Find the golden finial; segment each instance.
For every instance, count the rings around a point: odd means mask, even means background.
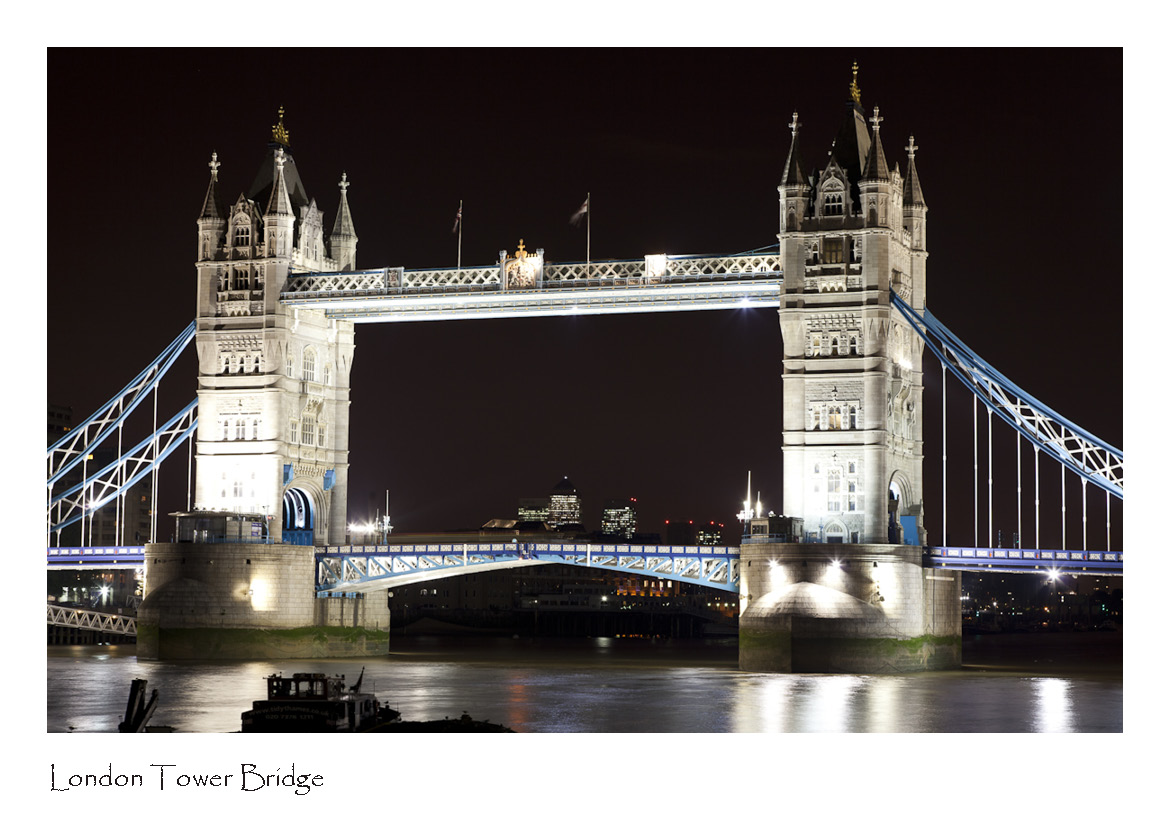
[[[858,64],[854,61],[852,68],[853,77],[849,88],[851,99],[858,104],[860,103],[860,90],[857,83]]]
[[[515,258],[521,260],[525,259],[528,255],[525,249],[523,239],[520,238],[517,252]]]
[[[284,109],[282,105],[278,111],[278,123],[272,127],[272,140],[285,146],[290,147],[289,134],[283,123]]]

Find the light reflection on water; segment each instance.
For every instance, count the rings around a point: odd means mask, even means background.
[[[911,675],[784,675],[742,672],[736,668],[734,643],[630,641],[603,639],[565,641],[496,639],[470,640],[411,639],[395,642],[390,657],[362,660],[209,662],[139,662],[129,647],[54,647],[48,652],[48,731],[112,732],[123,714],[131,679],[144,677],[161,698],[151,724],[171,726],[182,732],[230,732],[239,730],[240,714],[264,693],[267,674],[307,671],[344,674],[351,683],[365,666],[364,685],[410,720],[431,720],[468,714],[524,732],[815,732],[1027,732],[1122,731],[1122,686],[1119,669],[1051,677],[1016,669],[969,666],[961,670]]]

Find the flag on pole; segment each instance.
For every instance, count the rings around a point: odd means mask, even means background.
[[[578,210],[574,213],[570,219],[570,223],[574,226],[579,226],[580,221],[585,217],[589,210],[589,203],[590,197],[586,197],[586,199]]]
[[[461,222],[462,214],[462,205],[461,203],[457,212],[454,224],[452,228],[452,233],[455,233],[459,228]]]

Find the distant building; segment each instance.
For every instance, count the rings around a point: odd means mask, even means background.
[[[569,525],[581,525],[581,502],[575,487],[566,476],[552,489],[549,499],[547,521],[554,529]]]
[[[693,520],[666,520],[664,542],[669,545],[696,545],[696,532]]]
[[[637,529],[636,498],[626,499],[610,499],[605,502],[602,513],[601,530],[603,535],[622,537],[627,540],[632,539]]]
[[[517,520],[521,522],[547,522],[549,515],[549,497],[541,498],[520,498],[517,513]]]
[[[697,527],[696,534],[696,544],[702,546],[715,546],[722,545],[723,541],[723,531],[725,527],[722,523],[717,523],[712,521],[707,524]]]

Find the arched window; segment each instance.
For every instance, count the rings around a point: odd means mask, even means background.
[[[316,369],[315,350],[311,347],[305,347],[302,356],[302,381],[316,382]]]
[[[259,422],[258,418],[252,418],[252,440],[257,440],[259,437]]]
[[[301,440],[303,444],[312,446],[315,434],[315,418],[307,415],[301,424]]]
[[[841,408],[837,406],[833,406],[828,409],[828,430],[840,430],[842,427],[842,421]]]
[[[813,423],[812,430],[820,430],[821,413],[819,408],[813,410]],[[818,474],[818,468],[817,471]]]
[[[824,215],[829,216],[834,216],[843,215],[843,195],[840,193],[827,193],[824,198]]]
[[[849,406],[849,423],[848,428],[854,430],[857,428],[857,410],[856,406]]]
[[[245,224],[236,224],[234,231],[233,245],[237,247],[249,246],[251,237],[251,231],[249,226]]]
[[[858,355],[858,341],[857,336],[854,335],[850,337],[849,348],[849,355]]]
[[[812,356],[820,356],[822,349],[821,339],[819,334],[813,336],[812,341]]]
[[[236,420],[236,440],[242,440],[246,439],[246,425],[245,420],[241,418]]]
[[[318,447],[325,447],[326,441],[326,427],[324,422],[318,422]]]
[[[841,511],[841,474],[839,469],[833,469],[828,472],[827,481],[827,510],[830,512],[837,512]]]
[[[286,374],[289,378],[294,376],[294,358],[291,349],[287,353],[286,368]]]
[[[831,346],[830,355],[835,356],[840,355],[839,350],[839,341],[838,337],[834,336],[831,339]]]
[[[225,441],[229,440],[230,425],[229,421],[225,419],[222,424],[223,424],[223,431],[222,440]]]
[[[326,386],[330,384],[331,376],[331,370],[329,364],[325,364],[323,367],[323,382]]]

